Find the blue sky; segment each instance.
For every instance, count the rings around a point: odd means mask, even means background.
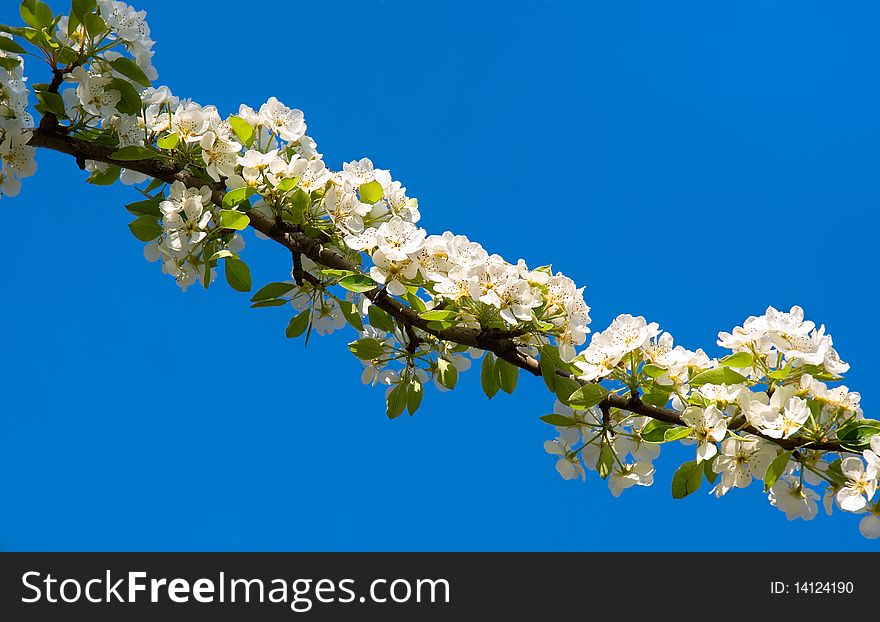
[[[878,220],[880,9],[875,3],[772,2],[704,3],[680,2],[466,2],[176,3],[142,0],[156,41],[159,78],[177,94],[233,113],[242,101],[257,106],[272,95],[301,110],[329,165],[369,155],[419,198],[426,229],[464,233],[511,260],[551,263],[584,286],[597,330],[619,313],[642,314],[671,332],[679,344],[719,354],[714,335],[767,308],[798,305],[833,334],[836,348],[853,365],[846,384],[862,393],[865,413],[876,417],[878,399],[870,358],[876,351],[876,235]],[[180,293],[170,278],[142,259],[142,246],[127,230],[132,189],[89,187],[72,161],[55,153],[39,154],[40,176],[27,181],[21,196],[0,205],[7,224],[0,308],[3,392],[0,413],[0,550],[879,550],[857,533],[858,518],[846,514],[789,523],[755,487],[715,500],[706,490],[673,502],[668,488],[674,469],[691,450],[663,449],[654,488],[632,488],[615,500],[595,475],[585,483],[562,482],[541,446],[553,430],[537,419],[553,407],[542,381],[522,378],[516,395],[486,400],[472,371],[451,394],[429,390],[416,418],[385,419],[382,392],[359,384],[360,364],[345,350],[351,331],[303,343],[284,339],[288,310],[249,310],[248,297],[219,286]],[[289,259],[281,249],[248,237],[247,257],[258,283],[288,278]],[[18,22],[11,1],[0,8],[0,23]],[[27,71],[33,81],[46,81],[33,62]]]

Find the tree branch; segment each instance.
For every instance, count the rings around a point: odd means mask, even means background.
[[[429,327],[429,321],[422,318],[412,309],[386,293],[382,287],[364,293],[372,303],[390,314],[406,331],[412,344],[415,333],[411,330],[417,328],[442,340],[492,352],[498,357],[536,376],[541,376],[540,366],[536,359],[520,351],[513,339],[526,333],[522,330],[508,331],[459,327],[437,329]],[[201,187],[206,185],[205,180],[175,166],[158,159],[119,162],[112,158],[113,148],[67,136],[57,127],[43,127],[43,123],[32,131],[30,146],[48,149],[73,156],[78,162],[89,160],[120,166],[168,183],[178,181],[189,187]],[[253,228],[290,250],[294,258],[304,254],[316,263],[331,269],[359,271],[359,267],[346,257],[290,226],[256,210],[247,212]],[[646,404],[638,398],[609,394],[599,406],[604,411],[611,407],[679,426],[686,425],[677,411]],[[805,448],[836,452],[847,451],[837,441],[808,442],[798,440],[769,438],[749,424],[739,430],[760,437],[785,449]],[[223,183],[216,183],[212,185],[214,202],[219,205],[226,191]],[[294,271],[313,284],[319,282],[315,276],[295,267]],[[557,375],[575,380],[581,384],[588,384],[570,373],[557,369]]]

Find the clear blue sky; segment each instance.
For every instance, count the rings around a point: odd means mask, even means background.
[[[350,2],[138,2],[150,17],[160,78],[178,94],[232,113],[241,101],[257,106],[273,95],[305,112],[309,128],[330,166],[368,155],[418,196],[427,230],[462,232],[509,259],[556,266],[584,285],[599,330],[620,312],[643,314],[673,333],[678,343],[718,354],[714,336],[767,307],[801,304],[810,318],[827,325],[842,356],[852,364],[848,386],[862,391],[865,413],[876,418],[876,291],[880,148],[880,8],[875,3],[777,2]],[[477,373],[467,373],[454,393],[428,391],[417,417],[386,421],[381,391],[360,385],[360,365],[344,348],[352,332],[312,340],[308,348],[283,336],[288,310],[249,310],[247,296],[219,287],[183,293],[142,256],[142,246],[127,231],[132,189],[89,187],[70,159],[41,152],[39,177],[27,181],[20,198],[1,202],[8,236],[0,251],[5,268],[0,300],[2,392],[0,411],[0,550],[799,550],[879,550],[860,536],[852,515],[789,523],[756,487],[716,500],[704,490],[682,501],[672,501],[668,483],[685,452],[663,449],[655,487],[631,489],[615,500],[595,474],[586,484],[562,481],[541,446],[553,430],[538,420],[553,404],[541,381],[523,378],[515,397],[483,398]],[[247,255],[257,283],[288,278],[289,259],[280,248],[248,238]],[[0,8],[0,22],[16,23],[13,2]],[[31,80],[46,81],[30,63]]]

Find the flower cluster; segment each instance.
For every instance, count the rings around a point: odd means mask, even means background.
[[[678,491],[683,495],[694,491],[703,476],[714,484],[713,493],[719,497],[736,488],[747,488],[755,478],[764,482],[770,503],[791,518],[811,519],[817,514],[818,486],[824,486],[825,504],[829,514],[834,503],[843,511],[867,514],[859,525],[864,536],[880,538],[880,503],[873,502],[880,474],[880,424],[864,419],[858,394],[841,385],[830,387],[824,381],[837,381],[849,367],[832,347],[832,337],[806,319],[798,306],[784,313],[769,307],[763,316],[749,318],[742,327],[719,334],[718,344],[733,351],[722,359],[710,359],[701,349],[693,352],[674,345],[671,336],[643,318],[621,314],[605,331],[594,333],[589,346],[572,361],[571,371],[587,384],[605,380],[614,392],[627,392],[654,406],[670,405],[679,418],[679,424],[652,422],[641,425],[611,407],[601,419],[595,409],[585,418],[582,413],[567,414],[563,428],[552,414],[544,419],[557,426],[560,437],[544,445],[548,452],[558,457],[557,468],[565,479],[574,479],[606,458],[588,447],[607,445],[623,470],[626,450],[617,448],[613,441],[620,437],[658,444],[678,440],[686,444],[697,443],[695,461],[682,466],[677,475]],[[845,450],[833,452],[811,447],[832,441],[840,443]],[[797,442],[790,450],[776,441]]]
[[[826,509],[863,514],[859,529],[868,538],[880,537],[880,422],[863,418],[859,394],[837,383],[850,367],[840,357],[824,327],[807,320],[798,306],[784,313],[773,308],[720,335],[717,344],[731,353],[719,359],[675,344],[671,335],[643,318],[621,314],[580,352],[590,330],[590,311],[576,282],[547,266],[531,269],[522,258],[513,264],[460,234],[432,235],[422,228],[419,204],[391,174],[364,157],[331,171],[308,133],[304,115],[273,97],[256,109],[242,104],[234,115],[223,116],[216,107],[178,98],[166,86],[154,86],[153,45],[145,13],[114,0],[72,4],[72,16],[55,17],[46,6],[30,18],[46,56],[65,83],[37,86],[38,108],[58,134],[114,150],[84,163],[93,184],[136,184],[144,199],[125,207],[137,217],[129,225],[149,261],[158,261],[183,290],[197,282],[208,288],[222,260],[227,282],[238,291],[251,291],[251,275],[240,255],[245,243],[240,232],[252,223],[292,250],[292,280],[267,284],[252,296],[253,307],[292,306],[296,311],[286,330],[287,337],[330,333],[349,323],[360,335],[348,347],[363,365],[362,382],[385,387],[388,417],[414,413],[430,380],[442,391],[455,388],[459,375],[481,357],[480,381],[487,396],[515,390],[519,366],[539,373],[559,401],[543,420],[556,428],[557,437],[544,443],[563,479],[586,479],[587,471],[596,471],[616,497],[629,487],[652,485],[661,443],[679,441],[694,448],[694,459],[680,466],[671,483],[674,497],[686,497],[708,480],[717,498],[762,480],[770,503],[791,519],[816,517],[820,498]],[[1,33],[0,50],[0,195],[17,195],[21,181],[37,168],[28,141],[33,134],[20,47],[11,35]],[[333,270],[303,255],[310,239],[334,253]],[[173,183],[149,179],[147,171]]]
[[[34,156],[35,150],[28,146],[29,136],[28,129],[34,127],[34,121],[28,110],[28,98],[29,92],[23,72],[23,58],[18,54],[0,48],[0,196],[15,196],[19,194],[21,186],[21,179],[34,175],[37,167]],[[12,43],[11,35],[0,33],[3,40]],[[2,47],[13,47],[9,45]]]

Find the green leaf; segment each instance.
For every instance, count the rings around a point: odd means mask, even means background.
[[[259,308],[278,307],[286,305],[288,301],[284,299],[268,299],[251,304],[251,308]]]
[[[428,310],[430,311],[425,311],[419,314],[420,318],[430,321],[439,321],[454,320],[457,316],[457,312],[450,310]]]
[[[641,430],[640,437],[647,442],[656,443],[662,443],[666,442],[665,433],[674,427],[673,425],[653,419],[645,424]]]
[[[769,492],[771,488],[779,479],[784,473],[793,452],[791,451],[784,451],[773,460],[768,467],[764,479],[764,492]]]
[[[494,369],[494,358],[491,354],[487,352],[483,359],[481,367],[481,385],[484,392],[489,399],[495,396],[499,390],[499,387],[496,373]]]
[[[161,212],[159,206],[160,201],[157,199],[149,199],[142,201],[136,202],[126,205],[125,208],[131,213],[137,216],[152,216],[157,217],[161,216]]]
[[[671,429],[667,430],[664,434],[664,440],[667,442],[677,441],[691,436],[692,430],[691,428],[686,426],[680,427],[675,426]]]
[[[149,242],[159,237],[163,231],[162,227],[158,223],[155,217],[145,215],[140,217],[128,224],[131,231],[136,238],[145,242]]]
[[[110,155],[114,160],[121,161],[137,161],[153,159],[157,157],[157,154],[154,150],[139,146],[128,146],[122,148]]]
[[[151,87],[151,82],[147,76],[139,66],[132,60],[126,57],[119,57],[111,61],[112,68],[121,74],[144,87]]]
[[[568,403],[573,409],[583,410],[598,405],[608,395],[609,391],[598,384],[589,383],[580,387],[569,396]]]
[[[580,424],[572,418],[560,414],[552,413],[540,417],[541,420],[548,424],[560,427],[574,427]]]
[[[311,309],[306,309],[295,316],[291,319],[285,331],[286,336],[289,338],[295,338],[300,336],[307,330],[311,316]]]
[[[101,186],[108,186],[114,184],[119,178],[121,170],[118,166],[113,165],[109,165],[105,171],[95,170],[87,180],[90,184]]]
[[[457,369],[451,362],[441,357],[437,359],[438,378],[441,385],[449,389],[453,389],[457,382],[459,373]]]
[[[386,312],[374,304],[369,306],[368,313],[369,322],[373,327],[386,332],[393,332],[395,328],[395,324],[393,318]]]
[[[300,177],[296,177],[292,178],[286,178],[281,180],[277,186],[277,190],[284,193],[288,192],[296,188],[300,180]]]
[[[66,117],[67,115],[62,98],[56,93],[45,91],[36,93],[37,100],[47,112],[54,114],[58,116]],[[0,37],[0,41],[6,38]]]
[[[358,331],[361,332],[364,330],[361,317],[354,303],[346,300],[339,300],[338,303],[341,311],[344,317],[349,324]]]
[[[245,230],[250,222],[249,217],[245,214],[236,210],[224,210],[220,210],[220,221],[223,228],[235,230]]]
[[[702,483],[703,475],[703,470],[701,466],[694,461],[689,461],[681,465],[674,475],[672,481],[672,494],[673,498],[678,499],[684,498],[699,489]]]
[[[9,73],[13,71],[21,65],[21,61],[18,59],[10,57],[0,57],[0,67],[5,68]]]
[[[519,368],[502,359],[496,359],[494,366],[498,385],[502,391],[508,394],[512,394],[517,387]]]
[[[294,283],[280,282],[274,282],[266,285],[261,288],[255,293],[251,299],[252,302],[256,302],[278,298],[285,295],[291,291],[296,287]]]
[[[414,293],[409,291],[407,291],[404,297],[405,299],[414,310],[420,313],[426,310],[425,302]]]
[[[752,354],[748,352],[743,351],[741,352],[737,352],[723,358],[719,361],[723,366],[734,368],[747,368],[752,366],[754,362],[754,358]]]
[[[367,183],[360,185],[358,189],[359,197],[361,202],[372,205],[383,198],[384,192],[381,184],[377,181],[374,180]]]
[[[783,380],[788,377],[791,373],[793,368],[789,362],[784,367],[776,370],[768,374],[767,373],[767,377],[773,380]]]
[[[657,378],[661,377],[669,371],[665,368],[655,364],[650,363],[643,366],[642,371],[647,375],[652,378]]]
[[[387,399],[386,413],[389,419],[394,419],[402,414],[407,405],[408,399],[408,389],[401,384],[397,384],[388,394]]]
[[[119,112],[135,116],[140,116],[142,109],[142,103],[140,95],[133,85],[126,80],[119,78],[113,78],[109,85],[110,89],[118,91],[122,97],[116,107]]]
[[[417,411],[422,401],[423,395],[423,387],[421,382],[418,378],[413,377],[408,385],[407,404],[407,409],[411,417]]]
[[[225,274],[227,282],[234,290],[242,292],[249,292],[252,285],[250,271],[246,263],[239,259],[229,258],[225,258]]]
[[[160,149],[167,150],[173,150],[178,146],[180,138],[177,133],[172,133],[161,138],[157,141],[157,145]]]
[[[302,215],[311,205],[311,199],[308,193],[298,187],[287,199],[291,209],[297,214]]]
[[[21,54],[25,52],[24,48],[12,39],[5,37],[0,37],[0,50],[16,54]]]
[[[747,381],[747,378],[727,367],[718,367],[716,368],[704,371],[694,376],[689,383],[692,386],[701,386],[705,384],[725,384],[729,385],[742,383]]]
[[[712,466],[714,462],[717,457],[717,455],[708,460],[704,460],[702,463],[705,478],[709,483],[710,485],[714,485],[717,479],[718,475],[713,469]]]
[[[653,393],[649,393],[640,397],[641,401],[648,404],[659,407],[664,407],[668,402],[670,398],[670,393],[660,392],[655,392]]]
[[[556,382],[557,376],[556,371],[556,367],[551,357],[542,351],[539,361],[539,366],[541,374],[546,386],[551,392],[555,392]]]
[[[597,461],[596,467],[599,474],[602,479],[607,479],[613,469],[615,462],[615,456],[613,448],[609,443],[603,443],[601,448],[599,457]]]
[[[93,12],[97,5],[96,0],[72,0],[72,6],[71,13],[74,15],[81,24],[84,20],[86,15]]]
[[[54,16],[52,10],[43,2],[36,0],[23,0],[20,5],[20,13],[23,20],[30,26],[38,30],[51,27],[54,21]]]
[[[246,187],[242,187],[227,192],[223,197],[222,204],[224,208],[231,209],[244,202],[257,192],[254,188]]]
[[[108,29],[106,24],[102,17],[96,13],[87,13],[81,21],[85,27],[88,34],[93,38],[97,37],[105,33]]]
[[[373,279],[366,275],[362,274],[354,274],[342,278],[338,281],[338,285],[350,291],[358,293],[366,292],[375,289],[378,285]]]
[[[383,354],[384,350],[383,344],[373,338],[362,338],[348,344],[349,349],[355,356],[361,360],[368,361],[374,360]]]
[[[249,148],[253,145],[255,137],[255,129],[246,120],[234,115],[229,117],[229,122],[235,134],[241,143],[247,148]]]
[[[24,37],[26,32],[31,29],[19,27],[15,27],[4,24],[0,24],[0,32],[11,34],[17,36]]]
[[[557,377],[555,381],[555,387],[554,392],[558,400],[562,403],[568,405],[568,398],[581,386],[578,381],[572,378],[562,377]]]
[[[837,437],[840,442],[850,448],[859,451],[869,448],[870,440],[873,436],[880,435],[880,421],[866,419],[859,421],[855,421],[840,427],[837,431]]]

